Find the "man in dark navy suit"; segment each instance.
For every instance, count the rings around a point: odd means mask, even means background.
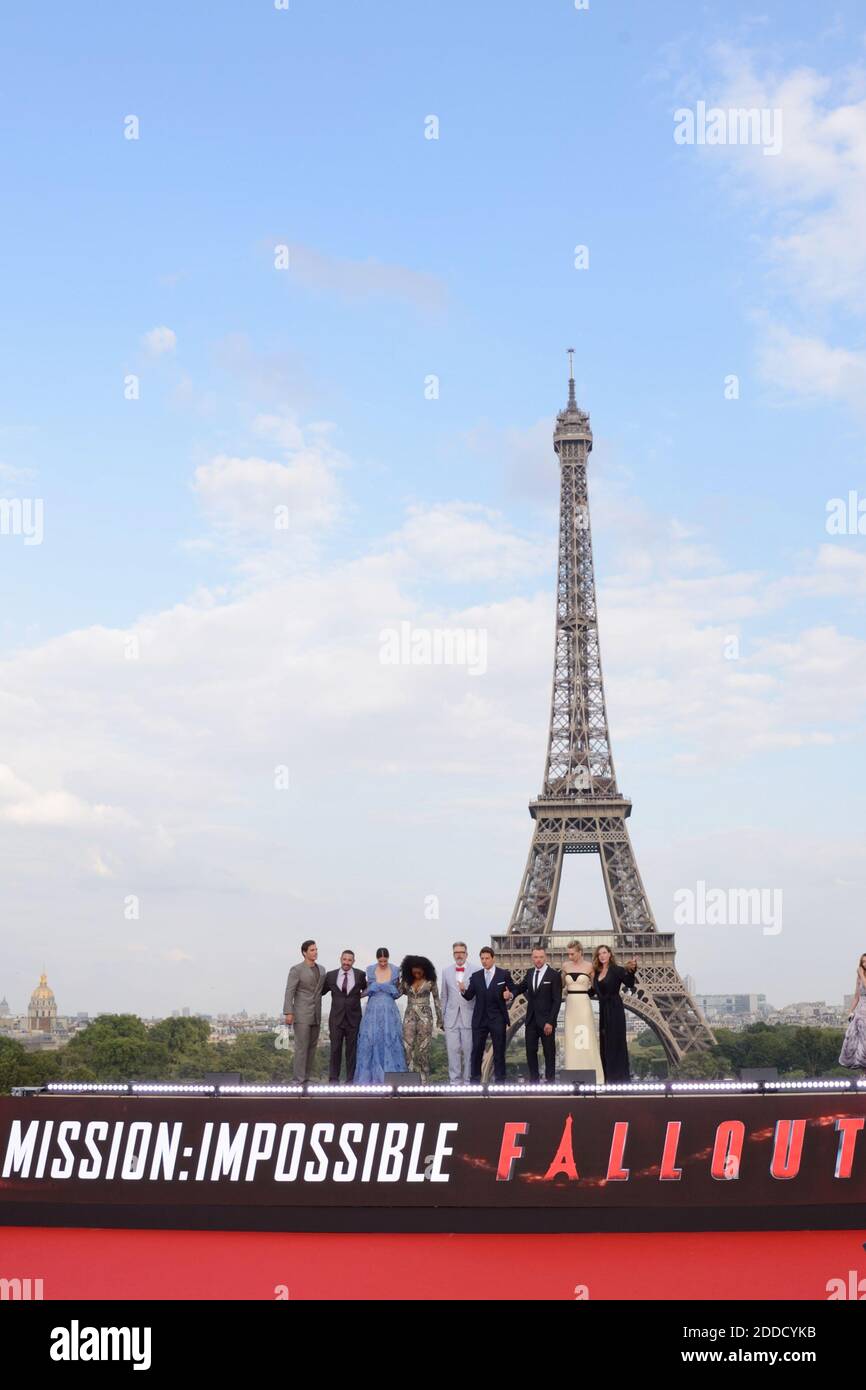
[[[480,1083],[483,1054],[488,1038],[492,1041],[495,1081],[501,1082],[506,1079],[505,1049],[508,1020],[508,1004],[513,997],[514,985],[509,972],[495,965],[495,951],[487,946],[480,951],[481,969],[472,975],[468,986],[461,987],[464,999],[474,1002],[472,1025],[473,1040],[471,1066],[471,1081]]]
[[[555,1081],[555,1030],[562,997],[562,978],[559,972],[548,965],[545,949],[538,947],[532,951],[532,968],[527,971],[521,984],[514,988],[514,995],[526,994],[527,1008],[525,1022],[525,1037],[526,1053],[531,1082],[539,1082],[538,1047],[541,1042],[545,1063],[545,1081]]]

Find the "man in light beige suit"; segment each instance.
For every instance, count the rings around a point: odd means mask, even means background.
[[[293,1074],[296,1082],[305,1083],[311,1079],[311,1071],[321,1026],[322,994],[326,971],[317,962],[317,946],[313,940],[302,942],[302,962],[292,967],[288,976],[284,1001],[284,1018],[286,1025],[294,1027],[294,1055]]]

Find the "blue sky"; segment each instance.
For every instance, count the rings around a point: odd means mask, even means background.
[[[782,886],[787,926],[778,939],[749,928],[680,932],[680,963],[704,990],[761,989],[777,999],[841,995],[863,943],[864,536],[828,537],[826,501],[866,485],[863,455],[866,384],[866,25],[859,4],[624,4],[355,4],[153,3],[16,10],[6,17],[0,160],[5,331],[0,342],[0,496],[44,499],[44,543],[0,535],[0,634],[8,955],[0,990],[22,1003],[44,961],[66,1007],[269,1007],[278,975],[312,922],[333,955],[350,923],[360,952],[389,935],[395,951],[503,929],[519,882],[543,760],[550,672],[556,471],[548,435],[565,394],[565,348],[574,344],[580,397],[595,428],[592,495],[605,669],[619,782],[634,799],[633,835],[661,926],[679,885]],[[377,631],[400,619],[479,626],[490,632],[491,670],[384,672],[376,660]],[[700,101],[783,109],[783,151],[677,146],[672,112]],[[563,901],[575,926],[600,921],[597,886]],[[274,537],[267,520],[280,497],[293,512],[289,536]],[[833,927],[831,959],[815,961],[814,924]],[[275,803],[270,769],[289,766],[290,792]],[[442,917],[425,922],[416,904],[437,893]],[[742,642],[737,663],[718,656],[729,633]],[[124,658],[125,633],[140,636],[141,659]],[[290,246],[290,269],[274,269],[274,246]],[[143,904],[134,923],[118,907],[132,894]],[[589,270],[573,268],[575,245],[589,246]],[[140,400],[123,399],[127,375],[140,378]],[[140,139],[123,138],[128,115],[139,117]],[[739,399],[724,399],[727,375],[739,376]],[[439,399],[424,399],[427,375],[439,377]]]

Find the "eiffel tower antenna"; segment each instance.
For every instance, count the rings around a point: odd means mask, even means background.
[[[639,994],[626,994],[622,1002],[654,1029],[670,1062],[677,1063],[689,1051],[703,1051],[716,1040],[676,969],[674,933],[658,931],[626,826],[633,804],[619,792],[612,756],[601,664],[587,478],[588,458],[594,444],[588,414],[577,405],[573,369],[573,349],[569,349],[568,402],[556,417],[552,444],[560,466],[560,507],[553,686],[542,792],[528,807],[534,824],[529,854],[507,934],[494,938],[498,961],[519,979],[530,966],[531,948],[543,944],[554,966],[563,965],[567,944],[578,932],[577,924],[555,930],[555,917],[564,857],[573,854],[599,855],[610,918],[609,927],[579,926],[580,940],[589,951],[605,944],[621,958],[637,959]],[[509,1039],[521,1026],[526,1001],[520,996],[511,1009]]]

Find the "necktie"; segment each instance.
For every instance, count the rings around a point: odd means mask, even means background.
[[[347,994],[347,983],[348,981],[347,974],[344,970],[343,975],[342,990],[343,994]]]
[[[542,968],[537,968],[536,971],[534,989],[537,993],[542,972]]]

